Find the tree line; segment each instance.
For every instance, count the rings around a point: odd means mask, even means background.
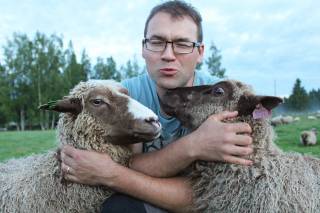
[[[302,82],[298,77],[295,82],[292,91],[291,95],[287,98],[284,98],[284,103],[282,107],[282,111],[283,110],[294,112],[313,111],[320,110],[320,89],[312,89],[311,91],[307,92],[305,88],[302,86]]]
[[[61,37],[54,34],[49,36],[37,31],[32,39],[25,34],[21,33],[14,33],[3,48],[3,59],[0,60],[0,128],[6,127],[19,130],[32,129],[47,129],[54,128],[57,120],[57,113],[37,110],[38,106],[51,100],[55,100],[59,99],[68,93],[71,88],[81,81],[85,81],[89,79],[113,79],[117,81],[136,76],[146,71],[146,67],[140,67],[135,57],[119,67],[117,65],[112,56],[104,58],[99,56],[93,65],[85,50],[82,51],[80,59],[78,59],[70,40],[66,48]],[[220,52],[212,42],[210,49],[211,53],[204,63],[211,74],[220,78],[224,76],[226,70],[221,65],[221,57]],[[203,64],[199,64],[196,69],[202,69]]]

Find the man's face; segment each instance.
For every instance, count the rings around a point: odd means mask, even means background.
[[[174,53],[171,44],[168,44],[165,50],[161,52],[153,52],[143,47],[142,55],[146,62],[148,72],[150,76],[157,84],[157,89],[164,90],[172,88],[188,86],[192,86],[194,77],[195,66],[202,61],[204,48],[202,44],[199,48],[195,47],[192,53],[184,54],[178,54]],[[186,41],[197,42],[197,26],[190,17],[186,16],[182,18],[174,19],[168,13],[159,12],[149,22],[147,30],[146,38],[151,39],[160,39],[168,41]]]

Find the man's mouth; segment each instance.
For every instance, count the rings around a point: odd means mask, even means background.
[[[164,75],[169,76],[175,75],[178,71],[177,69],[169,68],[162,68],[161,70],[160,68],[160,73]]]

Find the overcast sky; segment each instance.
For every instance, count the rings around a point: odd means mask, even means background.
[[[304,87],[308,90],[320,88],[320,1],[316,0],[194,0],[189,2],[193,4],[203,16],[204,42],[208,50],[212,41],[221,50],[222,64],[227,70],[226,74],[229,78],[241,80],[252,85],[257,93],[262,94],[285,96],[290,94],[295,80],[300,78]],[[88,1],[80,0],[0,0],[0,47],[4,46],[7,39],[12,38],[13,32],[26,33],[32,40],[37,30],[49,36],[54,33],[64,38],[65,46],[71,39],[78,56],[84,48],[94,64],[98,56],[105,58],[111,56],[115,58],[118,66],[122,64],[136,56],[141,66],[145,66],[141,57],[141,41],[143,37],[144,22],[151,8],[162,1],[146,0],[92,0]],[[2,55],[3,49],[1,48],[0,60],[3,60]]]

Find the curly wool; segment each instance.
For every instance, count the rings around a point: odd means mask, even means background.
[[[250,213],[305,212],[311,213],[320,211],[320,178],[320,160],[314,157],[293,153],[283,153],[274,143],[274,133],[269,121],[262,117],[256,120],[252,116],[263,106],[269,106],[269,111],[279,103],[279,98],[267,96],[256,96],[250,87],[238,81],[228,80],[212,85],[186,89],[182,88],[167,92],[167,100],[171,100],[172,104],[165,104],[167,111],[178,118],[185,125],[193,129],[199,127],[210,115],[226,111],[238,111],[241,116],[235,120],[226,122],[246,122],[252,127],[253,154],[247,157],[255,163],[251,166],[246,166],[223,163],[199,161],[192,165],[194,169],[186,172],[190,178],[194,193],[193,198],[195,212],[213,213]]]
[[[284,212],[319,212],[320,204],[320,185],[319,172],[320,160],[312,157],[306,157],[300,154],[294,153],[284,153],[279,150],[273,142],[273,130],[267,120],[255,120],[251,117],[240,118],[240,120],[249,123],[253,130],[252,136],[253,140],[254,152],[249,158],[254,161],[254,165],[250,166],[232,165],[232,164],[208,162],[197,162],[193,171],[192,178],[195,211],[207,213],[218,212],[265,213]]]
[[[33,155],[25,158],[9,160],[8,162],[0,164],[0,212],[7,213],[26,213],[35,212],[40,213],[44,212],[53,213],[66,213],[75,212],[79,213],[96,212],[100,212],[100,207],[103,201],[112,194],[111,190],[101,186],[88,186],[80,184],[66,183],[68,184],[61,184],[60,175],[60,165],[56,159],[54,150],[45,154]],[[123,146],[118,146],[107,143],[105,136],[108,134],[108,128],[102,128],[98,121],[88,115],[85,110],[77,116],[67,113],[61,114],[58,125],[58,136],[60,145],[69,144],[78,148],[108,153],[112,159],[124,165],[127,165],[132,152],[127,148]],[[69,97],[81,98],[82,102],[88,91],[93,85],[81,83],[70,93]]]

